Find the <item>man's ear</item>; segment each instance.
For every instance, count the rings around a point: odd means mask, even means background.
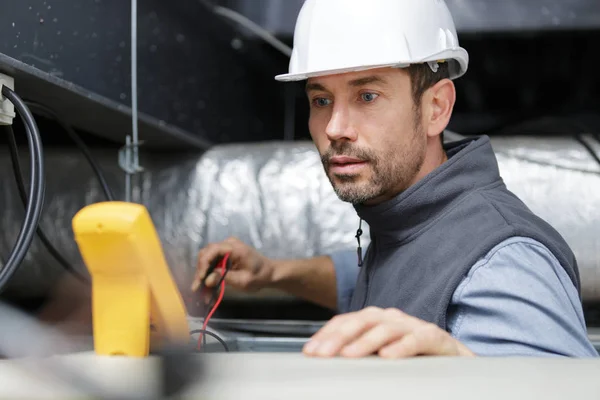
[[[451,117],[456,100],[456,91],[454,83],[449,79],[443,79],[430,88],[426,93],[424,97],[424,105],[427,111],[425,114],[427,116],[425,122],[427,129],[427,135],[430,137],[437,136],[446,129]]]

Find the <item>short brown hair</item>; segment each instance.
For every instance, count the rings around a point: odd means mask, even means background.
[[[437,64],[439,67],[437,72],[433,72],[431,68],[427,63],[419,64],[413,64],[406,68],[411,80],[412,95],[415,108],[417,112],[417,117],[420,118],[420,106],[423,95],[426,90],[430,88],[443,79],[449,78],[449,62],[442,62]],[[441,142],[443,143],[443,131],[440,135]]]

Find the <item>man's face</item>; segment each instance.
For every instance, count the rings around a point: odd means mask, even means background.
[[[394,197],[412,184],[424,162],[427,145],[427,135],[423,130],[419,115],[412,99],[410,78],[407,72],[400,69],[387,68],[312,78],[307,81],[306,90],[310,105],[309,129],[313,140],[321,156],[325,171],[336,193],[341,200],[355,204],[376,204]]]

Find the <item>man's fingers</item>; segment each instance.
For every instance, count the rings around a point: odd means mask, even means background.
[[[347,314],[337,315],[333,317],[321,328],[312,336],[311,340],[316,341],[322,340],[338,330],[340,325],[346,322],[350,318],[355,314],[353,313],[351,314]]]
[[[241,243],[239,239],[235,237],[228,237],[224,242],[232,245],[239,244]]]
[[[304,347],[304,353],[311,356],[330,357],[339,354],[340,350],[377,324],[382,320],[384,313],[380,309],[369,308],[359,312],[337,316],[327,323],[322,329],[318,331]]]
[[[199,287],[206,274],[207,271],[212,261],[217,258],[231,252],[232,250],[232,242],[226,242],[210,244],[200,251],[198,254],[197,266],[194,280],[192,284],[192,291],[196,291]]]
[[[252,289],[251,285],[252,281],[252,276],[251,272],[241,269],[239,270],[229,270],[225,278],[225,282],[232,287],[236,289],[241,290],[247,291]]]
[[[213,272],[206,278],[205,283],[207,287],[211,288],[217,285],[221,278],[221,277],[220,273],[214,272]]]
[[[423,326],[402,337],[401,339],[381,348],[378,354],[384,358],[402,358],[420,356],[472,356],[474,355],[470,350],[453,338],[446,332],[432,324],[424,324]]]
[[[428,353],[432,352],[431,343],[425,342],[423,338],[418,338],[420,337],[413,332],[407,335],[406,335],[399,340],[381,348],[378,353],[382,358],[401,358],[414,357],[420,355],[425,355]]]
[[[338,320],[332,321],[325,326],[323,331],[317,332],[305,346],[303,351],[308,355],[312,356],[329,357],[337,355],[344,345],[351,341],[364,330],[369,328],[369,321],[364,319],[352,318],[339,318]]]
[[[381,319],[381,310],[373,308],[368,308],[360,311],[338,315],[334,317],[311,338],[316,341],[323,341],[330,337],[339,335],[340,333],[348,335],[352,335],[356,333],[356,329],[362,326],[361,322],[377,320]]]
[[[342,349],[341,355],[347,357],[364,357],[375,353],[383,347],[398,340],[423,324],[423,322],[406,314],[399,310],[394,308],[389,308],[379,311],[377,324],[370,329],[359,336]]]
[[[376,353],[385,358],[399,358],[423,355],[450,356],[475,356],[468,348],[434,324],[426,322],[406,314],[396,309],[382,309],[371,307],[358,312],[336,316],[314,335],[304,347],[304,353],[311,356],[328,357],[339,355],[346,357],[365,357]]]
[[[405,335],[410,332],[410,328],[405,324],[397,323],[381,322],[370,329],[350,343],[341,350],[341,355],[345,357],[363,357],[371,355],[378,352],[381,348],[400,339]]]

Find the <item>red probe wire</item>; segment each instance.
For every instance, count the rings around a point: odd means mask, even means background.
[[[197,350],[200,350],[202,341],[204,334],[203,332],[207,330],[208,323],[210,319],[213,315],[220,304],[224,296],[225,286],[225,282],[224,277],[227,271],[226,268],[227,262],[230,254],[228,252],[219,263],[216,267],[216,269],[219,269],[221,273],[221,278],[220,289],[218,297],[214,305],[204,320],[202,328],[203,333],[202,331],[199,335],[197,345]]]

